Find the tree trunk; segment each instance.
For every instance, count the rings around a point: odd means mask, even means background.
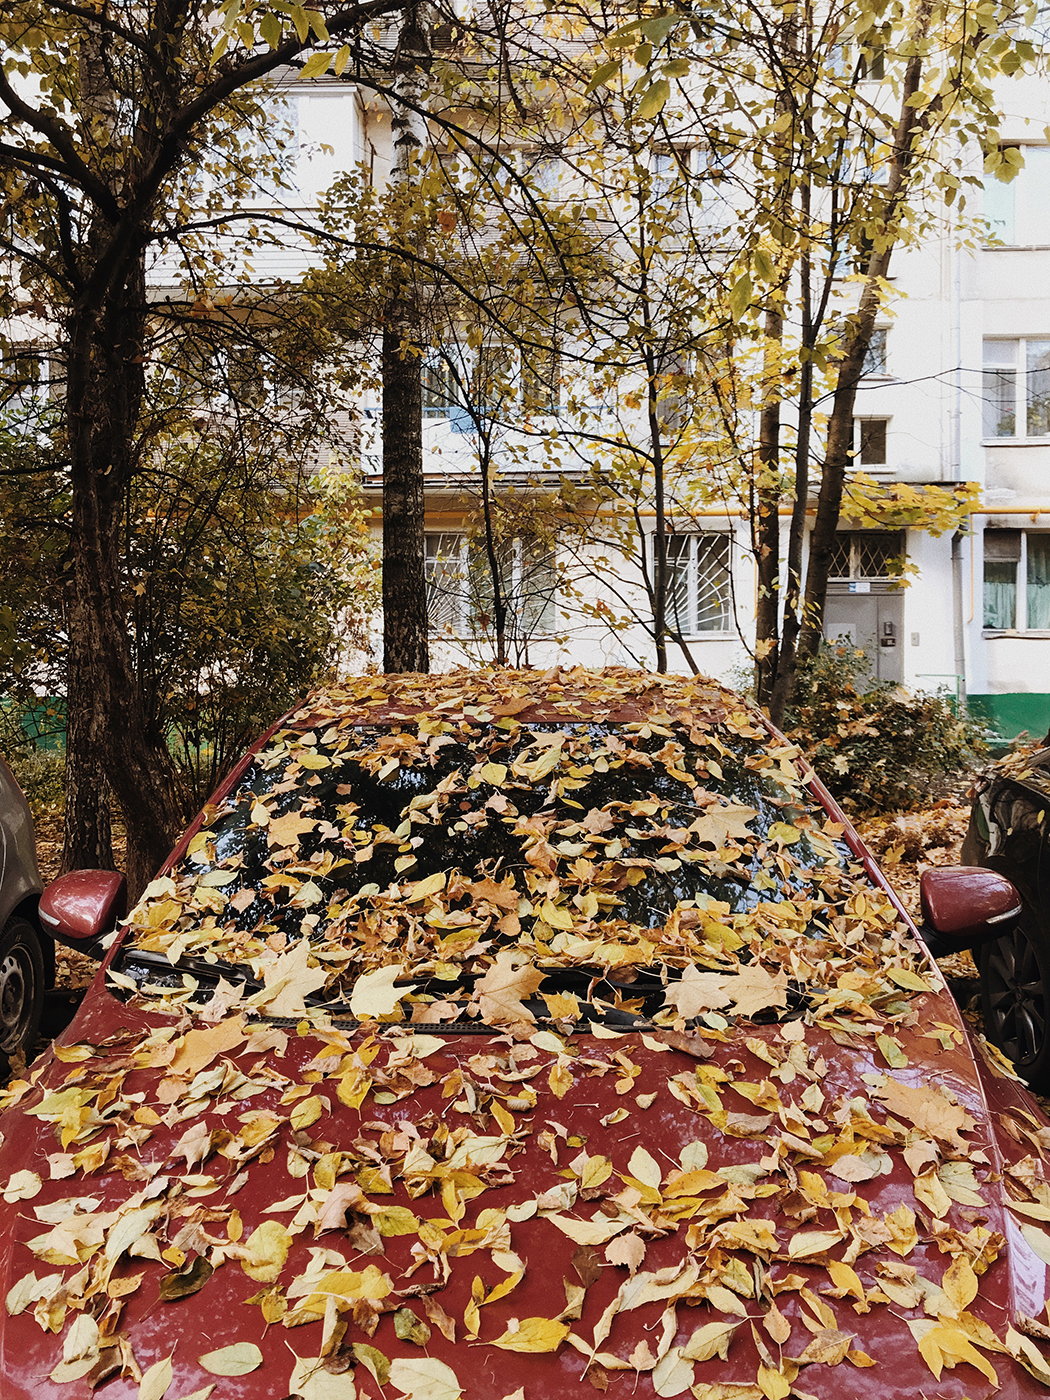
[[[140,691],[131,656],[121,582],[120,522],[123,496],[136,466],[138,423],[142,400],[146,310],[143,255],[129,252],[123,268],[114,267],[101,252],[95,263],[96,271],[67,320],[68,344],[66,421],[72,482],[71,585],[67,619],[69,638],[67,709],[70,718],[67,756],[68,782],[65,866],[113,865],[105,800],[106,780],[117,799],[127,831],[129,889],[135,898],[169,853],[181,816],[180,783],[162,737],[151,740],[147,733]],[[107,229],[97,241],[105,249]]]
[[[383,398],[383,557],[384,671],[389,672],[425,672],[429,669],[426,589],[422,447],[421,358],[418,346],[404,338],[411,318],[401,317],[384,328],[382,356]]]
[[[880,222],[880,245],[870,256],[858,308],[850,323],[850,333],[839,369],[829,421],[826,452],[807,569],[805,597],[797,651],[798,661],[810,660],[817,655],[822,638],[827,587],[847,470],[852,460],[853,414],[857,384],[861,375],[881,301],[880,288],[888,275],[893,243],[890,233],[907,189],[907,178],[914,156],[914,140],[923,123],[930,121],[932,106],[917,118],[912,103],[922,76],[922,47],[917,44],[918,51],[910,60],[906,70]],[[923,39],[931,8],[927,2],[920,11],[915,38]]]
[[[758,451],[758,476],[752,534],[758,581],[756,612],[756,691],[759,704],[769,705],[777,665],[779,622],[779,507],[781,496],[779,465],[781,412],[779,352],[783,336],[783,316],[778,306],[768,309],[765,318],[766,351],[762,409],[760,415]]]
[[[418,301],[405,272],[394,270],[400,285],[387,307],[382,350],[383,430],[383,568],[384,668],[386,672],[427,672],[429,668],[425,554],[422,431],[422,341]],[[407,207],[427,129],[418,111],[431,58],[425,3],[405,7],[393,65],[392,160],[391,187]]]

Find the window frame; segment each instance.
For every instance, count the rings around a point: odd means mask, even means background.
[[[987,535],[1014,533],[1011,528],[993,527],[984,531],[982,537],[982,634],[993,636],[1033,635],[1041,637],[1050,634],[1050,627],[1033,627],[1029,625],[1030,597],[1032,586],[1029,567],[1029,539],[1033,536],[1050,541],[1050,531],[1018,529],[1019,551],[1016,560],[989,556],[985,542]],[[988,620],[987,586],[990,581],[987,576],[989,565],[1000,565],[1013,563],[1014,575],[1013,582],[1014,596],[1013,624],[1005,627],[990,624]]]
[[[491,635],[493,629],[480,623],[488,588],[488,565],[481,540],[465,529],[441,530],[427,529],[425,533],[425,568],[427,588],[428,636],[475,643]],[[555,550],[530,548],[538,542],[520,534],[500,543],[510,554],[501,571],[508,608],[508,634],[517,640],[551,636],[557,631],[557,571]],[[448,624],[435,625],[433,604],[439,584],[435,577],[441,564],[447,564],[450,581],[460,587],[448,589],[443,600],[450,615]],[[523,585],[532,571],[549,568],[550,589],[531,589],[523,594]],[[430,540],[456,541],[443,558],[430,553]]]
[[[732,579],[734,536],[730,530],[667,530],[664,537],[668,569],[667,617],[683,638],[692,640],[721,639],[733,635],[733,598]],[[701,542],[725,545],[724,576],[715,587],[719,595],[718,620],[722,625],[715,627],[701,627],[700,572],[698,554]],[[686,561],[686,625],[682,626],[676,602],[673,573],[678,560],[672,557],[674,542],[687,541],[688,557]],[[651,557],[655,568],[656,532],[651,535]]]
[[[1025,444],[1041,444],[1050,440],[1050,334],[1045,335],[987,336],[982,340],[981,401],[982,420],[981,439],[982,445]],[[1005,405],[1011,397],[1013,404],[1013,432],[993,432],[989,411],[998,404]],[[987,350],[988,345],[1015,346],[1013,364],[990,362]],[[1029,347],[1034,345],[1045,347],[1042,353],[1049,363],[1044,367],[1031,367],[1029,363]],[[993,375],[1003,385],[1012,376],[1012,395],[1000,394],[991,389],[989,381]],[[1033,413],[1041,412],[1046,421],[1045,432],[1029,432],[1029,426]],[[1033,395],[1030,376],[1045,375],[1043,394]],[[998,421],[1002,422],[1010,414],[1003,408]]]

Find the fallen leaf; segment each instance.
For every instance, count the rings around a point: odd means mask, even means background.
[[[517,950],[505,949],[497,955],[493,964],[476,983],[473,998],[479,1003],[483,1020],[497,1024],[503,1024],[534,1021],[535,1017],[523,1003],[523,998],[531,996],[544,980],[544,973],[531,964],[527,956]]]
[[[392,1014],[400,1001],[412,989],[407,986],[399,990],[393,985],[403,972],[402,964],[382,968],[357,978],[349,1003],[352,1014],[361,1019],[371,1019]]]
[[[263,1362],[262,1352],[256,1344],[248,1342],[239,1342],[210,1352],[198,1357],[198,1364],[211,1373],[222,1376],[233,1377],[247,1374],[257,1369]]]
[[[462,1389],[452,1368],[437,1359],[420,1357],[411,1359],[397,1358],[390,1363],[389,1383],[412,1400],[458,1400]]]
[[[570,1331],[567,1324],[542,1317],[523,1318],[514,1328],[509,1326],[502,1336],[494,1340],[491,1344],[506,1350],[524,1353],[542,1353],[556,1351]]]

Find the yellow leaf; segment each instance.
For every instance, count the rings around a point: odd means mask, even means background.
[[[575,1081],[570,1069],[567,1065],[556,1064],[551,1067],[548,1078],[548,1082],[551,1090],[557,1098],[561,1099],[572,1088]]]
[[[461,1388],[453,1369],[441,1361],[431,1358],[422,1357],[413,1359],[396,1358],[391,1361],[389,1378],[392,1385],[412,1400],[457,1400],[461,1393]]]
[[[315,1123],[320,1117],[324,1107],[322,1100],[315,1094],[298,1103],[293,1109],[289,1119],[293,1129],[301,1131]]]
[[[978,1291],[978,1280],[967,1258],[961,1255],[954,1259],[942,1278],[941,1287],[958,1313],[966,1309],[976,1296]]]
[[[758,1386],[767,1400],[783,1400],[790,1394],[791,1384],[781,1372],[762,1364],[759,1368],[757,1378]]]
[[[173,1380],[173,1371],[171,1358],[167,1357],[160,1360],[149,1367],[143,1374],[139,1385],[138,1400],[161,1400]]]
[[[358,978],[350,998],[350,1009],[355,1016],[364,1019],[371,1019],[392,1013],[402,999],[411,989],[407,986],[398,990],[393,984],[402,975],[403,969],[400,964],[381,968]]]
[[[909,1061],[898,1041],[893,1037],[886,1034],[876,1035],[876,1043],[886,1062],[893,1068],[902,1068],[907,1066]]]
[[[502,1133],[509,1136],[516,1131],[516,1123],[512,1114],[501,1104],[497,1100],[493,1100],[490,1105],[490,1110]]]
[[[390,1237],[416,1233],[421,1225],[419,1220],[407,1207],[393,1206],[377,1212],[371,1216],[371,1222],[381,1236]]]
[[[511,1327],[491,1344],[503,1349],[523,1353],[543,1353],[556,1351],[570,1330],[567,1324],[541,1317],[523,1318],[512,1331]]]
[[[251,1257],[242,1260],[242,1270],[255,1281],[270,1283],[276,1281],[286,1260],[293,1237],[280,1222],[269,1220],[257,1227],[244,1244]],[[242,1374],[239,1372],[215,1372],[219,1374]]]
[[[288,1383],[288,1391],[300,1400],[355,1400],[356,1390],[352,1371],[334,1375],[325,1369],[323,1356],[296,1357],[292,1373]]]
[[[405,887],[405,896],[409,903],[415,903],[438,893],[445,888],[446,876],[444,872],[439,871]]]
[[[539,908],[539,917],[553,928],[568,930],[573,929],[573,920],[570,911],[564,906],[555,905],[548,897]]]
[[[231,1377],[245,1375],[256,1369],[262,1364],[263,1358],[262,1353],[258,1346],[249,1342],[241,1342],[221,1348],[198,1357],[198,1364],[205,1370],[217,1375]]]
[[[477,770],[477,775],[481,780],[495,787],[501,787],[506,780],[507,772],[507,765],[491,762],[487,762]]]

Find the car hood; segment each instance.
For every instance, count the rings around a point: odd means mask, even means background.
[[[182,1024],[119,1003],[96,981],[72,1030],[10,1095],[0,1152],[0,1297],[6,1296],[0,1343],[0,1392],[6,1400],[77,1400],[99,1382],[108,1400],[144,1395],[232,1400],[301,1394],[308,1400],[386,1394],[432,1400],[570,1397],[586,1381],[613,1396],[693,1394],[699,1400],[778,1400],[785,1396],[1026,1396],[1044,1392],[1024,1367],[1045,1367],[1036,1339],[1048,1284],[1050,1198],[1042,1167],[1050,1133],[1011,1080],[976,1059],[954,1004],[942,989],[917,998],[911,1024],[890,1037],[799,1021],[699,1033],[464,1033],[226,1021]]]

